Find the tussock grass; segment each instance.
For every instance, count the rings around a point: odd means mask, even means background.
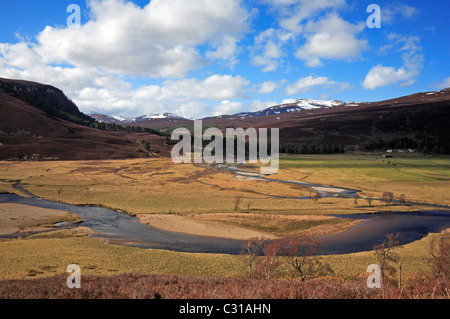
[[[193,275],[218,278],[222,277],[243,278],[247,276],[246,256],[219,254],[205,254],[174,252],[162,250],[144,249],[105,244],[96,239],[87,236],[76,234],[70,230],[58,230],[51,232],[39,234],[20,239],[0,239],[0,280],[46,277],[65,272],[66,267],[70,264],[78,264],[82,270],[82,274],[93,275],[115,275],[124,273]],[[323,260],[331,265],[335,278],[346,279],[366,279],[368,275],[366,271],[368,265],[376,263],[375,255],[372,251],[349,254],[323,256]],[[403,278],[410,278],[421,272],[428,272],[430,268],[430,258],[429,247],[430,241],[439,234],[430,234],[420,240],[395,248],[402,262]],[[275,279],[292,279],[289,267],[285,266],[282,271],[276,274]]]
[[[278,214],[257,214],[253,213],[247,214],[197,214],[192,217],[196,220],[218,222],[224,224],[236,226],[243,228],[260,231],[264,233],[270,234],[280,238],[286,237],[319,235],[325,233],[329,233],[341,231],[355,224],[354,220],[331,217],[327,217],[318,215],[301,215],[285,214],[281,212]]]
[[[356,208],[352,199],[322,198],[316,204],[312,200],[298,199],[311,194],[310,189],[304,186],[274,182],[251,181],[235,180],[232,174],[187,164],[175,165],[167,158],[106,161],[25,162],[0,162],[0,175],[4,177],[0,186],[0,191],[12,192],[12,185],[6,181],[21,180],[24,189],[36,195],[50,200],[61,201],[73,204],[90,204],[114,208],[135,214],[150,213],[174,213],[181,214],[204,213],[227,213],[234,212],[236,197],[242,197],[239,213],[314,214],[368,213],[383,210],[410,211],[418,208],[399,205],[386,206],[375,200],[371,207],[361,198]],[[322,157],[291,157],[281,158],[281,169],[274,178],[306,181],[360,189],[363,196],[369,194],[380,199],[382,191],[393,191],[395,195],[405,194],[407,200],[412,200],[441,203],[447,203],[449,182],[441,177],[447,175],[446,170],[449,159],[426,160],[419,166],[420,159],[406,159],[395,168],[385,167],[383,163],[370,157],[352,158],[334,156]]]
[[[236,181],[231,174],[211,170],[205,167],[198,167],[186,164],[178,165],[173,164],[170,159],[133,160],[80,162],[73,161],[61,162],[2,162],[0,168],[0,175],[10,178],[19,179],[23,182],[23,188],[33,194],[50,200],[61,201],[73,204],[89,204],[110,207],[134,213],[170,213],[225,212],[233,211],[235,198],[241,196],[252,202],[252,208],[262,210],[273,207],[290,209],[294,206],[291,202],[269,197],[276,196],[300,197],[305,194],[297,186],[277,183],[250,181]],[[7,191],[11,190],[10,184],[0,185],[1,190]]]
[[[64,273],[68,264],[78,264],[84,274],[107,275],[125,273],[168,274],[195,274],[199,275],[232,277],[241,276],[245,271],[242,260],[237,256],[213,254],[203,254],[183,253],[160,250],[143,249],[105,244],[95,239],[85,236],[75,235],[71,230],[60,230],[36,235],[20,239],[0,239],[0,279],[28,278],[52,276],[58,273]]]
[[[231,213],[241,215],[236,219],[216,218],[219,222],[239,224],[252,229],[261,229],[282,236],[330,225],[324,220],[317,222],[298,222],[288,216],[320,216],[329,214],[368,213],[384,210],[403,211],[417,210],[421,207],[398,205],[387,206],[376,200],[370,206],[361,198],[356,206],[352,198],[321,198],[317,203],[308,199],[296,199],[309,194],[309,189],[294,185],[269,182],[235,180],[231,174],[187,164],[176,165],[166,158],[105,161],[6,162],[0,162],[0,192],[18,192],[13,189],[14,181],[20,180],[25,190],[43,198],[75,204],[88,204],[105,206],[137,214],[148,213],[211,214],[227,216]],[[69,231],[56,231],[21,239],[0,239],[0,279],[9,279],[46,277],[65,272],[65,267],[72,263],[79,264],[85,274],[106,275],[129,273],[198,275],[216,277],[243,277],[246,273],[245,261],[239,256],[182,253],[107,245],[88,237],[78,236]],[[272,178],[296,180],[359,189],[365,194],[380,198],[383,191],[392,191],[395,196],[405,194],[407,200],[450,205],[449,191],[450,157],[411,157],[389,159],[390,163],[378,156],[350,155],[331,155],[327,156],[283,156],[280,161],[280,171]],[[375,261],[371,251],[348,255],[324,256],[338,278],[364,278],[366,267]],[[433,233],[421,240],[404,246],[399,252],[405,277],[427,269],[429,255],[427,242]],[[242,198],[238,211],[234,209],[237,196]],[[347,224],[342,220],[336,227],[343,229]]]

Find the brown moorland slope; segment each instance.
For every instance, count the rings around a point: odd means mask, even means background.
[[[144,140],[150,144],[152,156],[168,156],[170,149],[164,143],[164,138],[153,134],[118,130],[107,131],[88,127],[63,119],[47,112],[18,97],[4,88],[0,88],[0,159],[28,159],[39,160],[44,159],[75,160],[114,159],[142,157],[149,157],[148,152],[137,152],[140,146],[140,141]],[[26,89],[41,88],[37,83],[22,81],[14,81]],[[49,86],[43,88],[48,91]]]
[[[448,130],[448,125],[450,118],[450,90],[438,91],[440,92],[421,93],[386,101],[367,103],[358,103],[334,107],[327,109],[320,109],[306,117],[298,117],[283,121],[283,126],[280,130],[280,138],[285,141],[310,142],[349,145],[353,144],[358,145],[375,139],[390,139],[402,137],[413,137],[419,134],[440,135],[442,130]],[[269,122],[265,125],[271,126],[275,125],[276,121]]]
[[[450,154],[450,129],[448,125],[450,118],[450,88],[439,91],[424,92],[378,102],[349,103],[335,106],[313,109],[309,109],[259,116],[225,115],[202,118],[203,126],[216,126],[224,131],[227,127],[258,128],[280,128],[280,143],[292,142],[296,143],[313,144],[343,145],[347,150],[365,150],[375,146],[382,149],[387,147],[404,148],[413,148],[426,152]],[[152,119],[132,124],[145,127],[164,128],[172,128],[176,126],[193,126],[193,120]],[[380,146],[379,140],[385,141]],[[297,104],[293,102],[292,107]]]
[[[385,101],[361,103],[351,103],[332,107],[298,111],[257,117],[226,116],[203,119],[203,123],[207,125],[214,124],[221,128],[230,127],[280,128],[280,142],[318,143],[329,144],[342,144],[346,146],[353,146],[357,149],[366,143],[380,139],[387,141],[397,138],[403,138],[407,137],[420,141],[428,139],[438,141],[440,148],[447,148],[439,151],[450,152],[450,130],[448,124],[450,120],[450,88],[441,91],[418,93]]]
[[[326,144],[347,150],[367,150],[392,148],[413,148],[419,151],[446,154],[450,154],[450,88],[439,91],[419,93],[379,102],[349,103],[330,107],[261,116],[252,116],[226,115],[202,119],[204,126],[216,126],[222,129],[229,127],[280,128],[280,143]],[[0,78],[0,159],[59,159],[66,160],[113,159],[143,157],[149,157],[148,151],[137,152],[143,139],[151,146],[151,156],[170,156],[170,146],[165,144],[162,136],[122,129],[105,131],[90,127],[94,119],[80,112],[74,103],[67,98],[61,90],[48,85],[26,81]],[[154,119],[143,122],[135,123],[131,126],[151,127],[155,129],[192,126],[193,121],[187,120]]]

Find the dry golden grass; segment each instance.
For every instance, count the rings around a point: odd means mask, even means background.
[[[24,189],[36,195],[47,199],[75,204],[90,204],[111,207],[137,214],[146,213],[178,213],[185,214],[234,212],[236,197],[242,197],[239,212],[291,214],[309,214],[357,212],[373,212],[380,209],[381,203],[374,202],[374,207],[370,207],[362,201],[356,209],[352,199],[322,198],[317,204],[310,200],[301,200],[297,198],[310,195],[309,189],[304,186],[274,182],[236,180],[232,174],[187,164],[175,165],[168,159],[136,159],[132,160],[100,161],[34,162],[0,162],[0,175],[6,180],[21,180]],[[320,165],[322,160],[313,160],[313,164],[319,165],[316,169],[303,169],[303,160],[294,159],[296,161],[282,160],[282,167],[275,177],[280,179],[301,180],[363,189],[365,194],[370,192],[379,197],[383,184],[382,180],[360,182],[354,177],[369,169],[365,167],[342,172],[342,167],[327,169]],[[417,188],[426,187],[426,183],[410,183],[402,189],[408,198]],[[12,191],[11,183],[3,182],[0,186],[0,191]],[[448,184],[433,184],[441,192],[448,189]],[[409,210],[409,207],[394,206],[382,209]]]
[[[402,276],[406,279],[410,278],[420,272],[429,272],[431,268],[431,261],[432,257],[430,253],[430,244],[433,239],[436,239],[439,234],[431,233],[423,238],[414,242],[394,248],[395,253],[399,256],[399,260],[402,264]],[[333,270],[336,276],[344,278],[367,278],[366,268],[371,264],[377,264],[377,259],[376,259],[373,251],[366,251],[368,252],[363,252],[341,255],[337,255],[325,256],[324,259],[333,266]]]
[[[419,206],[387,205],[375,199],[371,205],[364,199],[359,199],[356,206],[352,198],[322,198],[316,202],[310,199],[298,199],[313,194],[307,186],[275,182],[236,179],[231,173],[211,169],[203,165],[197,166],[189,164],[176,165],[168,158],[149,159],[139,159],[100,161],[9,162],[0,162],[0,192],[19,192],[11,186],[18,180],[23,184],[23,188],[39,197],[74,204],[87,204],[105,206],[135,214],[211,214],[208,219],[234,224],[239,223],[247,228],[259,231],[263,230],[275,236],[282,236],[304,231],[305,222],[301,225],[296,221],[280,219],[282,215],[312,215],[370,213],[381,211],[411,211],[423,209]],[[375,156],[351,155],[324,155],[320,156],[285,156],[280,159],[280,171],[271,178],[302,181],[362,190],[361,196],[381,197],[383,191],[392,191],[397,197],[404,193],[407,200],[444,204],[448,203],[450,159],[410,157],[395,159],[396,167]],[[226,220],[218,218],[218,213],[235,213],[242,214],[239,221],[231,219]],[[262,215],[249,221],[245,214]],[[246,169],[259,171],[255,166],[245,165]],[[267,214],[272,216],[279,215],[277,219],[267,219]]]
[[[8,203],[0,203],[0,234],[2,236],[16,233],[20,231],[24,231],[53,228],[53,224],[60,222],[65,222],[76,223],[82,221],[79,217],[67,212],[25,205]]]
[[[13,188],[15,180],[20,180],[25,190],[43,198],[75,204],[90,204],[106,206],[136,214],[176,213],[188,216],[192,215],[213,222],[227,223],[251,229],[262,230],[280,237],[295,234],[330,232],[345,229],[349,224],[341,220],[336,224],[322,215],[353,213],[369,213],[384,210],[401,211],[418,210],[419,206],[386,205],[375,200],[370,208],[364,199],[359,199],[356,207],[352,198],[321,198],[317,203],[309,199],[296,199],[302,196],[308,196],[309,190],[305,187],[275,182],[248,181],[236,180],[232,174],[188,164],[176,165],[167,158],[105,161],[4,162],[0,162],[0,192],[19,192]],[[180,253],[124,247],[103,244],[91,238],[77,235],[69,231],[57,231],[50,234],[35,235],[27,239],[0,240],[0,279],[48,276],[63,272],[68,264],[78,263],[86,274],[113,274],[129,272],[166,274],[192,274],[221,277],[242,277],[246,274],[245,261],[239,256]],[[425,158],[417,157],[393,159],[389,164],[373,156],[361,156],[336,155],[332,156],[286,156],[281,159],[279,173],[272,178],[303,181],[359,189],[365,194],[381,197],[383,191],[392,191],[396,195],[405,194],[407,200],[443,204],[450,204],[449,194],[450,158]],[[366,276],[366,266],[374,262],[372,252],[326,257],[338,277]],[[427,268],[427,242],[433,234],[400,250],[404,272],[408,275]],[[235,201],[239,196],[242,200],[235,211]]]
[[[16,182],[17,181],[5,179],[0,179],[0,194],[3,193],[17,194],[23,196],[27,196],[20,192],[20,191],[15,189],[14,186]]]
[[[272,195],[299,197],[304,195],[298,187],[279,183],[234,180],[231,174],[186,164],[178,165],[173,164],[170,159],[140,159],[134,160],[82,162],[2,162],[0,168],[0,174],[6,178],[19,179],[23,184],[23,188],[37,196],[56,201],[62,201],[73,204],[90,204],[111,207],[134,213],[170,213],[226,212],[233,211],[236,197],[241,196],[247,201],[252,201],[253,209],[265,210],[267,206],[288,209],[293,208],[293,204],[281,199],[271,198]],[[7,185],[0,185],[2,191],[11,191],[11,186]],[[262,203],[258,201],[264,199]]]
[[[216,277],[238,277],[245,273],[244,261],[237,256],[213,254],[202,254],[171,252],[160,250],[143,249],[105,244],[95,239],[77,234],[69,230],[61,230],[48,233],[44,233],[20,239],[0,239],[0,280],[18,278],[31,278],[49,276],[65,272],[66,268],[69,264],[79,264],[83,274],[101,274],[105,275],[125,273],[170,274],[195,274]]]
[[[256,230],[270,235],[270,238],[279,238],[299,236],[313,236],[332,233],[342,231],[358,223],[358,221],[338,218],[320,215],[288,215],[280,214],[276,215],[270,214],[256,214],[251,213],[247,214],[197,214],[188,216],[196,221],[217,223],[235,226],[246,229]]]
[[[246,257],[237,255],[209,254],[200,254],[173,252],[160,250],[143,249],[104,244],[97,240],[68,230],[61,230],[35,235],[21,239],[6,239],[0,240],[0,280],[43,277],[47,277],[64,272],[69,264],[79,264],[83,274],[109,275],[125,273],[164,274],[197,275],[208,277],[225,277],[242,278],[247,275]],[[430,263],[429,245],[431,240],[439,234],[430,234],[420,240],[395,248],[402,262],[402,275],[405,280],[422,271],[429,271]],[[368,265],[376,263],[374,253],[370,251],[350,254],[323,256],[323,260],[331,265],[335,277],[344,279],[353,278],[367,279],[368,274],[366,270]],[[277,275],[278,279],[291,278],[288,266],[283,266]]]
[[[164,214],[146,214],[138,215],[139,221],[150,226],[169,231],[186,233],[201,236],[207,236],[229,238],[241,240],[245,240],[256,237],[275,238],[277,237],[268,233],[255,230],[256,229],[245,228],[240,226],[222,222],[222,218],[228,214],[196,214],[186,215]],[[198,218],[198,216],[209,216],[206,218]]]

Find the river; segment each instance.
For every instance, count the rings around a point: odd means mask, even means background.
[[[242,241],[232,239],[202,236],[166,231],[140,223],[138,219],[123,212],[95,206],[79,206],[50,201],[35,197],[21,188],[20,185],[15,185],[17,189],[32,197],[27,198],[14,194],[0,194],[0,203],[13,203],[22,204],[66,211],[80,216],[83,220],[78,226],[87,226],[97,233],[89,236],[101,237],[106,243],[144,248],[160,249],[184,252],[201,253],[240,254]],[[316,237],[323,243],[321,254],[342,254],[372,250],[374,245],[382,243],[388,234],[401,233],[400,244],[405,244],[422,238],[431,232],[439,232],[445,228],[450,227],[450,212],[442,210],[431,210],[412,213],[389,212],[373,214],[341,215],[335,217],[357,219],[362,220],[359,224],[343,232]],[[261,176],[250,175],[266,181],[307,184],[319,191],[325,196],[352,196],[357,190],[347,189],[324,185],[306,183],[293,181],[268,179]],[[228,168],[233,174],[245,174],[249,176],[246,172]]]

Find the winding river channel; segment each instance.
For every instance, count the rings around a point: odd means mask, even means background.
[[[96,233],[90,236],[102,238],[106,243],[144,248],[160,249],[184,252],[238,254],[241,250],[242,240],[202,236],[166,231],[140,223],[138,219],[122,212],[95,206],[76,206],[37,198],[26,192],[18,184],[15,188],[32,197],[28,198],[13,194],[0,194],[0,203],[13,203],[22,204],[66,211],[77,215],[84,220],[76,226],[85,226],[90,228]],[[341,254],[372,250],[374,245],[382,243],[386,235],[399,232],[402,236],[400,242],[404,244],[421,239],[431,232],[438,232],[445,228],[450,227],[450,210],[435,210],[445,206],[433,205],[433,210],[411,213],[401,213],[391,212],[372,214],[342,215],[335,215],[339,218],[349,218],[362,220],[359,224],[345,231],[339,233],[320,236],[316,237],[323,243],[321,254]],[[237,176],[256,178],[267,181],[302,184],[314,188],[324,196],[348,197],[353,195],[358,190],[339,188],[331,186],[284,180],[271,179],[233,167],[224,168]],[[216,169],[222,169],[225,167],[212,167]],[[8,237],[20,236],[19,233]]]

